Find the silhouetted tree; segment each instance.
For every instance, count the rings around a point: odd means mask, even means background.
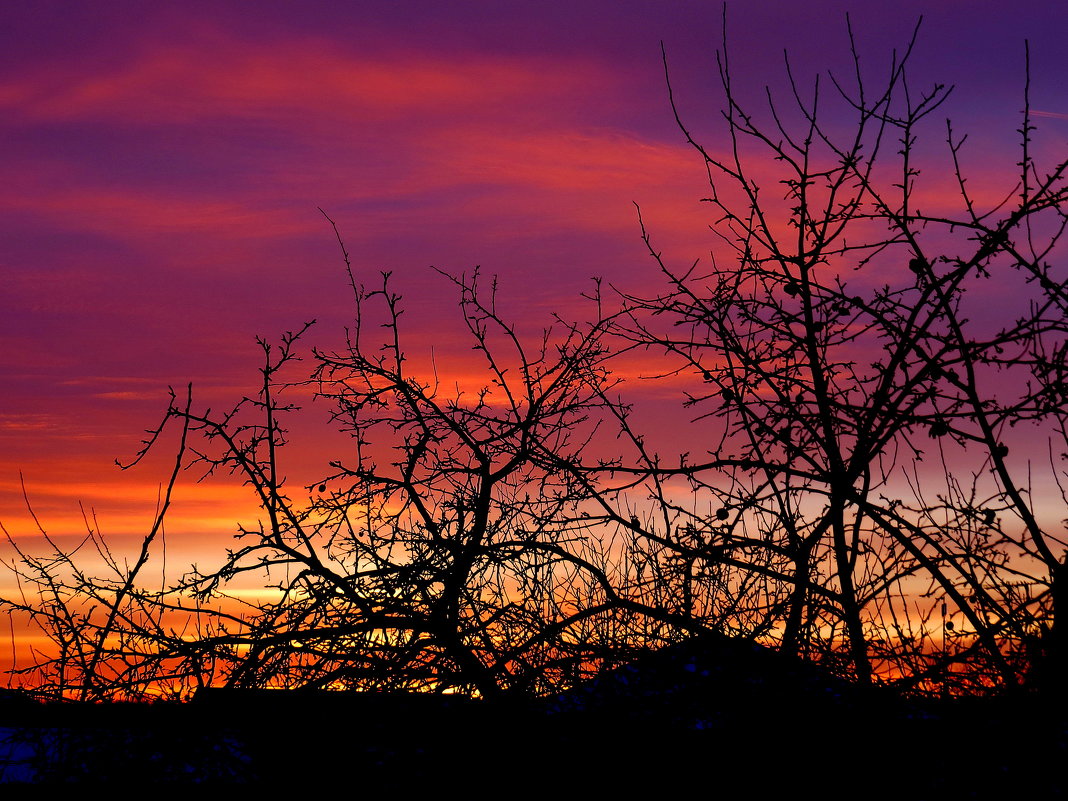
[[[1042,439],[1051,486],[1062,485],[1068,395],[1065,266],[1058,247],[1066,224],[1066,161],[1039,167],[1027,89],[1016,175],[997,203],[980,202],[968,189],[963,138],[945,126],[952,169],[934,175],[936,189],[949,182],[957,197],[929,194],[920,139],[950,93],[940,84],[918,94],[905,78],[912,42],[873,89],[853,46],[854,75],[803,90],[787,64],[788,101],[752,113],[734,91],[725,46],[719,57],[725,137],[703,145],[674,111],[680,128],[707,168],[718,246],[710,265],[670,266],[641,222],[642,236],[666,283],[659,295],[619,291],[610,305],[598,286],[588,323],[556,322],[528,341],[496,310],[496,282],[487,288],[480,274],[448,276],[484,381],[450,390],[431,359],[419,370],[401,324],[402,302],[386,273],[372,289],[356,281],[343,246],[355,315],[343,348],[312,350],[304,373],[297,353],[308,326],[267,343],[258,390],[220,414],[175,396],[140,454],[160,446],[163,430],[178,425],[181,443],[158,517],[130,564],[90,530],[85,537],[107,572],[87,575],[73,552],[54,545],[45,557],[17,549],[13,565],[24,594],[3,604],[32,617],[55,646],[26,669],[47,692],[93,699],[188,691],[205,685],[455,691],[484,696],[559,690],[648,648],[704,630],[758,640],[870,682],[928,691],[1016,687],[1064,669],[1064,543],[1037,502],[1030,443]],[[237,475],[253,492],[262,514],[219,561],[151,590],[143,578],[182,468]],[[689,379],[685,403],[695,412],[689,452],[666,457],[623,398],[612,367],[639,349],[663,358],[663,377]],[[304,488],[286,483],[286,422],[300,394],[327,402],[348,446],[321,477]],[[273,593],[242,602],[231,588],[253,577]]]
[[[570,685],[636,644],[635,618],[649,617],[675,630],[698,627],[687,617],[667,612],[628,578],[629,562],[606,538],[606,519],[585,508],[595,499],[596,485],[578,476],[579,459],[604,421],[617,418],[604,336],[606,322],[555,325],[527,344],[495,309],[496,285],[484,290],[478,270],[467,276],[444,276],[457,292],[461,317],[487,380],[471,389],[439,379],[433,362],[420,374],[411,369],[401,325],[402,304],[385,273],[373,290],[357,284],[342,245],[356,312],[343,349],[312,351],[312,372],[300,374],[297,347],[309,326],[285,335],[277,346],[263,339],[260,390],[221,413],[195,409],[190,392],[182,403],[175,397],[138,458],[159,444],[167,426],[179,425],[182,437],[167,497],[181,468],[238,476],[253,493],[261,514],[255,524],[243,526],[221,562],[194,568],[175,583],[150,591],[140,579],[166,512],[165,503],[132,568],[110,554],[103,540],[89,532],[112,576],[86,575],[73,553],[55,547],[44,559],[20,550],[13,566],[26,592],[6,605],[31,615],[58,647],[28,669],[45,691],[85,698],[134,697],[168,691],[180,696],[203,686],[458,691],[490,697],[504,693],[539,693]],[[330,463],[331,472],[304,488],[291,487],[286,476],[287,417],[299,410],[287,397],[309,393],[332,407],[332,420],[351,445]],[[250,602],[232,591],[251,579],[271,591]],[[645,639],[664,639],[656,624],[642,624]]]
[[[724,97],[723,136],[702,143],[686,126],[672,96],[678,126],[707,168],[718,245],[710,266],[673,267],[662,258],[642,224],[643,237],[667,284],[655,297],[621,294],[625,312],[611,321],[614,335],[670,358],[663,372],[698,379],[685,398],[696,414],[693,452],[669,463],[634,431],[635,475],[642,475],[656,511],[641,531],[650,548],[685,566],[684,584],[727,613],[721,622],[733,632],[775,641],[787,651],[838,664],[862,682],[881,678],[931,687],[957,674],[969,688],[1018,685],[1027,671],[1026,644],[1051,628],[1062,584],[1064,540],[1040,521],[1030,459],[1014,457],[1009,443],[1040,438],[1064,446],[1065,269],[1060,239],[1066,223],[1066,160],[1042,169],[1034,160],[1033,120],[1026,91],[1016,174],[994,203],[972,197],[963,164],[964,138],[944,124],[952,170],[921,176],[919,138],[951,92],[940,84],[919,92],[905,78],[916,35],[902,56],[893,58],[886,81],[874,87],[862,72],[855,44],[851,80],[818,80],[805,91],[786,62],[787,104],[768,93],[766,110],[754,113],[734,91],[726,47],[717,56]],[[1063,469],[1052,452],[1036,454],[1056,477]],[[956,201],[934,194],[950,181]]]

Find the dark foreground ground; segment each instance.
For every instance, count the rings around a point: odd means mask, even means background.
[[[278,692],[209,692],[184,705],[38,705],[14,694],[0,699],[0,780],[7,782],[94,782],[131,790],[149,783],[246,784],[329,792],[390,794],[458,789],[468,796],[571,797],[635,792],[640,788],[675,790],[707,798],[815,797],[820,798],[1057,798],[1068,784],[1068,727],[1065,715],[1038,697],[914,702],[865,692],[761,648],[737,642],[702,639],[661,652],[565,695],[533,703],[488,703],[447,696]]]

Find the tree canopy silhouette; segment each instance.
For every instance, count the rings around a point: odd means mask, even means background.
[[[1065,226],[1065,160],[1040,167],[1033,157],[1034,126],[1026,90],[1016,173],[993,204],[975,199],[968,187],[964,142],[947,120],[943,129],[952,166],[947,174],[921,175],[920,137],[951,91],[938,83],[919,93],[905,77],[915,38],[873,92],[854,46],[852,83],[834,77],[803,89],[787,66],[787,103],[770,95],[761,116],[734,94],[726,50],[719,55],[726,139],[705,145],[688,129],[672,99],[680,129],[706,165],[721,250],[709,268],[665,264],[643,225],[643,237],[668,285],[653,298],[624,294],[625,313],[614,319],[612,332],[637,346],[661,351],[677,370],[704,380],[686,399],[706,424],[712,446],[698,463],[665,469],[656,458],[644,458],[639,469],[659,478],[686,478],[692,497],[709,496],[720,509],[711,521],[654,482],[648,482],[664,525],[645,533],[688,565],[731,566],[741,597],[728,589],[710,600],[746,610],[738,634],[762,633],[789,651],[820,659],[841,658],[860,682],[894,679],[914,686],[954,675],[969,688],[1018,685],[1036,665],[1036,646],[1063,663],[1063,647],[1052,635],[1064,541],[1043,522],[1052,499],[1032,492],[1034,462],[1014,455],[1011,442],[1042,440],[1047,473],[1060,487],[1064,424],[1065,274],[1058,247]],[[823,121],[829,103],[839,103],[856,116],[848,130]],[[939,194],[949,181],[957,192],[951,203]]]
[[[338,235],[353,295],[353,321],[343,348],[310,350],[311,369],[300,373],[304,328],[262,345],[260,390],[220,414],[175,395],[141,455],[173,424],[182,434],[167,495],[183,467],[237,474],[255,494],[263,515],[212,568],[195,568],[170,585],[150,590],[138,578],[155,551],[166,503],[131,566],[90,534],[111,575],[88,575],[58,546],[42,557],[20,549],[12,566],[26,594],[3,601],[10,610],[30,615],[56,646],[24,672],[45,691],[88,698],[135,697],[213,685],[457,691],[473,695],[542,694],[573,685],[638,653],[705,630],[756,640],[856,679],[919,692],[982,692],[1038,685],[1064,665],[1065,544],[1054,518],[1065,513],[1067,275],[1063,255],[1068,159],[1039,164],[1027,74],[1019,151],[998,175],[1008,182],[996,199],[970,191],[966,138],[937,117],[951,91],[940,83],[918,91],[905,72],[916,36],[876,82],[863,72],[855,43],[849,79],[831,74],[804,86],[787,64],[783,99],[769,90],[758,111],[735,93],[726,44],[717,57],[724,100],[720,132],[699,134],[688,126],[667,81],[678,127],[707,171],[716,245],[712,261],[675,266],[661,255],[639,214],[640,231],[663,287],[646,293],[598,284],[585,321],[554,320],[538,338],[525,339],[496,308],[497,286],[479,274],[445,275],[485,383],[466,390],[411,368],[400,297],[388,272],[372,287],[358,283]],[[668,453],[641,427],[616,368],[637,353],[655,353],[665,387],[683,386],[689,452]],[[309,487],[286,485],[286,418],[300,410],[286,398],[309,393],[331,405],[333,422],[351,443]],[[272,600],[242,607],[226,597],[232,581],[252,574],[275,590]],[[947,168],[931,169],[931,137],[944,140]]]

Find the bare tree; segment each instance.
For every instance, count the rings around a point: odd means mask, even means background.
[[[462,692],[490,697],[504,693],[539,693],[576,683],[635,640],[630,618],[662,615],[659,607],[627,594],[627,562],[605,538],[605,519],[587,510],[596,489],[576,468],[602,423],[617,418],[600,314],[590,324],[555,324],[527,343],[495,309],[496,284],[484,289],[478,269],[468,276],[442,275],[459,296],[460,317],[487,378],[481,386],[449,389],[433,364],[415,373],[401,328],[402,302],[385,273],[373,290],[356,282],[342,244],[354,305],[354,320],[341,350],[312,350],[313,369],[301,375],[298,348],[311,324],[283,336],[279,345],[261,339],[260,390],[220,414],[174,397],[160,425],[151,431],[138,458],[159,445],[165,428],[177,423],[183,433],[167,498],[181,469],[238,476],[253,493],[261,515],[238,531],[238,543],[217,563],[194,568],[178,581],[152,591],[140,579],[167,509],[165,503],[132,568],[111,554],[98,535],[88,535],[113,576],[87,575],[73,553],[55,547],[45,559],[19,550],[13,567],[26,592],[6,606],[30,614],[58,647],[27,669],[44,691],[87,698],[137,697],[168,692],[181,696],[200,686],[348,688]],[[304,488],[290,486],[286,474],[287,418],[300,410],[288,397],[309,393],[332,408],[331,419],[351,444],[322,477]],[[243,600],[230,589],[253,580],[266,590],[256,601]],[[690,618],[666,614],[686,627]]]
[[[698,590],[733,608],[722,623],[738,633],[774,641],[784,650],[839,665],[865,684],[878,677],[916,687],[938,686],[953,676],[970,688],[1018,686],[1029,668],[1024,646],[1052,623],[1064,540],[1041,523],[1029,485],[1033,464],[1010,456],[1011,437],[1051,436],[1064,444],[1065,273],[1060,242],[1066,221],[1065,160],[1042,169],[1034,162],[1034,122],[1026,95],[1016,182],[986,209],[968,192],[963,141],[948,122],[942,129],[953,167],[932,177],[957,186],[957,208],[920,209],[929,179],[918,167],[929,152],[918,146],[951,91],[940,84],[918,92],[905,76],[916,35],[875,88],[863,73],[855,44],[850,81],[831,75],[804,89],[786,62],[787,103],[768,93],[764,111],[753,111],[734,93],[726,47],[718,54],[725,136],[703,144],[686,126],[672,96],[678,126],[707,168],[718,245],[710,266],[671,267],[659,254],[643,224],[642,235],[667,285],[653,298],[621,293],[626,312],[613,320],[613,332],[632,345],[671,356],[664,372],[698,379],[686,398],[706,445],[669,464],[635,433],[635,474],[642,474],[661,521],[642,531],[651,551],[665,551],[688,566],[731,571],[727,581],[697,582]]]
[[[647,649],[705,630],[758,640],[856,677],[920,692],[1020,687],[1064,668],[1065,544],[1032,480],[1039,466],[1068,507],[1065,477],[1068,315],[1063,247],[1068,161],[1037,165],[1028,89],[1013,178],[999,201],[985,206],[968,191],[965,139],[934,121],[950,92],[940,84],[918,93],[905,76],[916,36],[875,85],[863,73],[855,44],[849,82],[832,75],[804,90],[787,63],[787,99],[753,112],[735,93],[725,46],[719,57],[725,136],[705,145],[687,128],[671,97],[680,129],[707,169],[718,244],[711,264],[670,265],[640,221],[643,239],[665,282],[658,295],[617,291],[611,310],[598,284],[587,323],[556,320],[537,337],[523,337],[496,307],[497,286],[479,273],[440,276],[457,293],[462,324],[485,380],[470,388],[447,381],[405,336],[402,303],[387,272],[370,288],[356,280],[340,237],[355,313],[342,347],[299,353],[310,325],[261,345],[259,389],[220,414],[175,396],[138,457],[161,446],[165,429],[180,428],[177,458],[156,519],[132,560],[113,553],[92,527],[85,538],[104,573],[86,573],[76,548],[39,556],[17,548],[12,565],[24,594],[2,601],[9,610],[30,615],[55,646],[25,670],[45,692],[92,699],[187,693],[207,685],[456,691],[485,697],[559,690]],[[262,512],[220,560],[153,587],[146,578],[178,474],[184,469],[239,476]],[[666,457],[621,393],[616,367],[635,351],[654,352],[664,368],[655,379],[689,380],[684,402],[693,412],[689,452]],[[287,482],[287,424],[301,395],[325,402],[348,444],[307,487]],[[933,125],[946,142],[950,166],[932,177],[955,188],[956,204],[927,205],[930,149],[921,146]],[[271,592],[243,601],[232,588],[253,579]]]

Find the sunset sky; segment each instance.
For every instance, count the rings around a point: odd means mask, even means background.
[[[136,454],[143,433],[166,409],[167,388],[192,382],[198,403],[221,407],[254,390],[260,358],[255,342],[317,319],[308,344],[337,345],[351,310],[337,242],[319,206],[337,222],[361,279],[389,269],[406,300],[409,341],[459,350],[456,294],[430,267],[500,275],[502,305],[523,331],[535,334],[554,313],[577,318],[592,277],[635,289],[650,281],[652,264],[641,243],[634,203],[667,258],[689,264],[712,248],[702,163],[679,134],[668,104],[659,45],[666,47],[681,112],[700,138],[715,149],[721,95],[715,72],[721,9],[716,2],[279,2],[6,2],[0,15],[0,522],[16,539],[33,536],[19,474],[43,526],[60,537],[82,528],[80,502],[106,534],[134,534],[148,526],[170,451],[125,474],[113,465]],[[925,15],[910,75],[919,87],[939,82],[957,86],[943,113],[971,134],[969,154],[978,184],[986,162],[1012,168],[1021,105],[1025,38],[1030,40],[1033,104],[1049,148],[1068,141],[1067,12],[1062,1],[1004,3],[971,1],[729,2],[729,40],[737,92],[759,103],[765,84],[782,89],[784,48],[798,76],[849,69],[846,11],[874,81]],[[169,534],[202,542],[226,541],[248,506],[233,486],[185,483]],[[294,470],[314,474],[331,457],[316,446],[318,409],[295,451]],[[929,135],[934,149],[941,144],[940,121]]]

